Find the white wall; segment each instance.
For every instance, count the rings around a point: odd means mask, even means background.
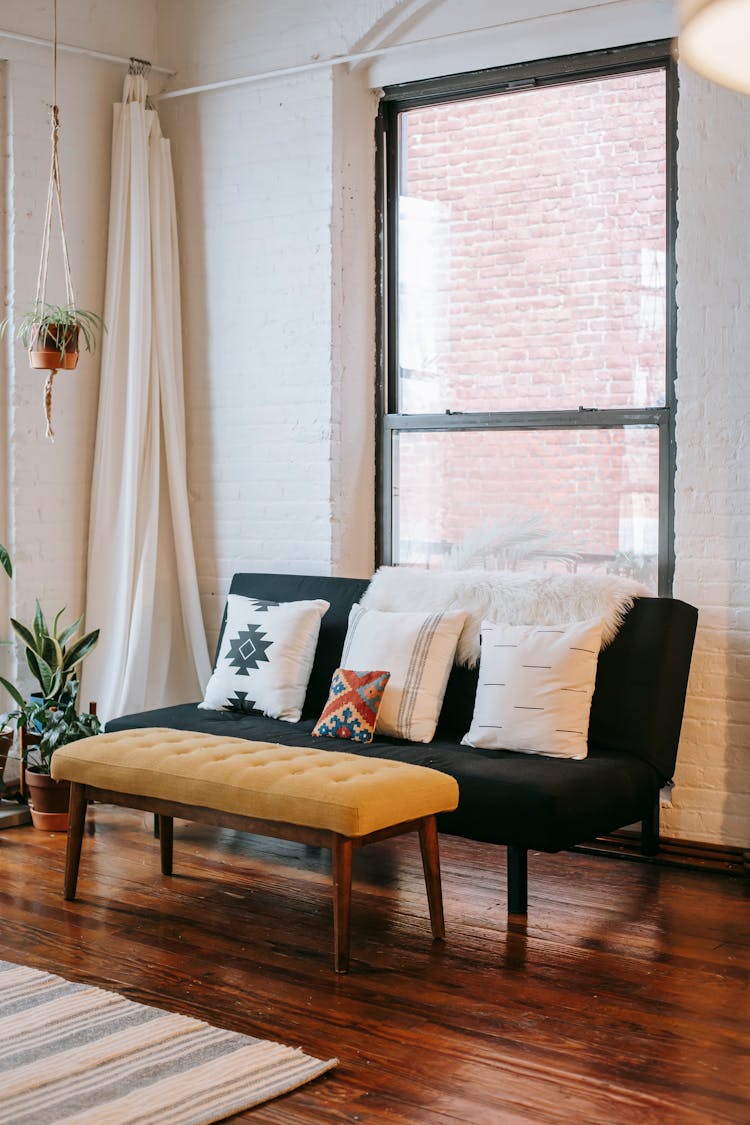
[[[683,68],[679,109],[678,356],[678,465],[676,485],[676,594],[700,607],[700,624],[682,740],[674,808],[668,826],[688,838],[719,840],[746,847],[750,841],[750,361],[750,99],[714,86]]]
[[[45,441],[42,395],[45,373],[30,371],[24,350],[7,339],[0,352],[0,384],[5,405],[0,426],[0,469],[5,510],[0,515],[0,539],[12,548],[17,579],[2,591],[21,620],[30,617],[36,595],[52,613],[66,604],[70,620],[83,609],[88,528],[88,511],[98,389],[98,358],[82,353],[78,370],[57,375],[54,391],[55,444]],[[125,67],[61,52],[58,58],[58,97],[62,125],[60,149],[66,227],[77,300],[83,307],[102,312],[109,198],[112,105],[121,95]],[[49,171],[49,105],[52,99],[51,50],[0,37],[3,97],[1,171],[4,186],[3,239],[5,274],[3,318],[11,305],[22,314],[34,301]],[[156,26],[153,0],[133,0],[125,6],[115,0],[69,0],[60,7],[60,41],[119,55],[149,57],[154,51]],[[32,5],[19,0],[4,0],[0,12],[0,28],[21,34],[48,38],[51,33],[51,4]],[[56,303],[65,301],[58,239],[53,239],[48,300]],[[14,675],[10,649],[4,650],[7,671]]]

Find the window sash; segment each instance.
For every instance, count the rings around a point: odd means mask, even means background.
[[[420,431],[609,428],[650,425],[659,426],[659,533],[658,592],[663,596],[671,594],[674,566],[674,521],[676,321],[676,150],[677,72],[670,41],[659,41],[635,46],[552,59],[390,87],[383,92],[376,132],[378,168],[376,191],[378,253],[377,354],[378,378],[377,384],[376,487],[376,557],[379,565],[392,562],[393,474],[393,434],[404,431]],[[667,123],[666,404],[662,407],[527,411],[448,412],[436,414],[399,414],[392,409],[398,401],[398,205],[400,164],[399,115],[411,108],[539,85],[551,85],[657,67],[662,65],[666,71]]]

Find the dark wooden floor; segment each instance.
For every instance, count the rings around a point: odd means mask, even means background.
[[[504,850],[445,837],[441,840],[448,940],[445,946],[431,942],[417,842],[409,838],[380,844],[355,855],[352,970],[345,978],[332,973],[329,854],[295,845],[177,823],[175,831],[175,878],[159,875],[158,847],[140,813],[96,807],[96,833],[84,840],[78,900],[66,905],[61,896],[65,838],[21,827],[0,832],[0,956],[117,991],[131,998],[197,1016],[232,1029],[301,1046],[312,1055],[340,1058],[340,1067],[317,1082],[235,1120],[262,1125],[321,1125],[334,1122],[447,1123],[542,1122],[590,1125],[750,1123],[750,899],[742,879],[573,854],[530,856],[530,909],[527,925],[506,920]]]

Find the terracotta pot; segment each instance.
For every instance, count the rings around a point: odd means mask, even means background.
[[[62,347],[54,327],[43,330],[38,328],[33,331],[28,353],[31,367],[35,369],[58,370],[70,370],[76,368],[79,360],[78,342],[79,332],[77,327],[71,330]]]
[[[70,786],[69,781],[56,781],[48,775],[37,773],[30,769],[26,769],[25,781],[33,823],[35,827],[48,831],[68,831],[68,813]]]

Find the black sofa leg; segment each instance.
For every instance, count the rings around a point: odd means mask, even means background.
[[[527,849],[508,845],[507,851],[508,914],[527,914],[528,898]]]
[[[660,802],[658,794],[649,813],[641,822],[641,853],[649,857],[657,854],[659,850],[660,820]]]

